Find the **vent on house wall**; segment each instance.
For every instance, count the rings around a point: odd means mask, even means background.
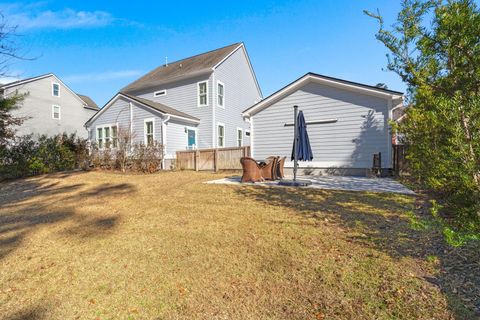
[[[154,92],[154,97],[165,96],[167,92],[165,91],[167,90],[162,90]]]

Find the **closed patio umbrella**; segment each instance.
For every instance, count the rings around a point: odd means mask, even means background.
[[[298,112],[298,106],[294,105],[294,140],[291,159],[294,161],[294,180],[283,180],[278,183],[282,185],[295,186],[306,186],[311,184],[311,181],[305,180],[297,180],[297,176],[298,160],[303,161],[310,161],[313,159],[313,155],[310,144],[307,131],[305,119],[302,111]]]

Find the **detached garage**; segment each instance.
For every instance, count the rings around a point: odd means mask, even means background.
[[[372,167],[374,154],[381,153],[382,168],[392,168],[392,148],[389,121],[392,117],[392,109],[403,105],[403,93],[311,73],[307,74],[266,98],[243,112],[243,116],[251,121],[251,154],[257,160],[263,160],[272,155],[287,156],[286,168],[290,168],[294,165],[290,160],[293,138],[293,106],[297,105],[304,113],[314,158],[312,162],[299,162],[300,173],[309,173],[356,174],[364,175]]]

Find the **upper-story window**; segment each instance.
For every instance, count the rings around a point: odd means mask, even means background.
[[[52,96],[59,97],[60,97],[60,85],[57,83],[52,83]]]
[[[55,119],[60,120],[61,116],[61,110],[60,106],[54,105],[52,107],[52,118]]]
[[[203,81],[198,83],[197,91],[198,97],[198,106],[207,106],[208,104],[208,85],[207,81]]]
[[[224,85],[222,82],[218,81],[217,84],[217,103],[219,107],[224,107]]]
[[[153,145],[154,141],[154,119],[145,119],[144,122],[144,140],[146,145],[149,146]]]
[[[166,90],[161,90],[159,91],[155,91],[154,93],[154,97],[157,97],[164,96],[168,93],[167,92]]]

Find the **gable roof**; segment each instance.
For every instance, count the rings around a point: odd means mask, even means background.
[[[160,66],[123,88],[119,91],[128,93],[149,88],[179,80],[204,74],[208,74],[212,72],[215,66],[221,62],[239,47],[243,45],[243,43],[235,43],[230,45],[204,53]]]
[[[59,78],[54,74],[52,73],[47,73],[49,74],[45,74],[20,80],[19,80],[3,85],[0,86],[0,89],[4,90],[5,89],[21,85],[46,78],[51,77],[55,78],[56,81],[64,86],[70,93],[74,95],[77,100],[86,108],[91,109],[98,110],[98,106],[88,97],[84,96],[82,96],[88,98],[96,107],[96,109],[91,107],[89,103],[83,99],[80,95],[76,93],[71,89]]]
[[[197,118],[185,113],[172,108],[160,103],[152,101],[147,99],[134,96],[123,92],[119,92],[107,102],[103,108],[102,108],[85,123],[85,126],[97,118],[115,102],[119,98],[123,98],[139,104],[152,109],[161,113],[177,118],[197,123],[201,120]]]
[[[360,92],[366,94],[387,98],[397,99],[403,97],[403,92],[396,91],[377,87],[351,81],[318,74],[317,73],[309,72],[262,100],[254,105],[243,111],[242,115],[245,117],[249,117],[262,110],[281,99],[297,90],[307,84],[313,82],[333,86],[347,90]]]
[[[90,108],[88,109],[97,110],[98,112],[99,108],[98,106],[90,97],[83,95],[77,93],[77,94],[86,104],[85,108]]]
[[[31,82],[45,78],[52,76],[54,76],[54,74],[52,73],[47,73],[49,74],[45,74],[33,77],[17,80],[9,83],[3,84],[0,87],[1,89],[5,89],[27,83]]]

